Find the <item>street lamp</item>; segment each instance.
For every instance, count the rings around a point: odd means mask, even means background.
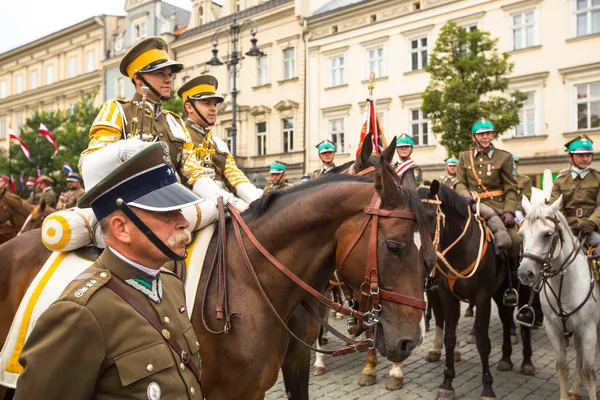
[[[240,54],[242,49],[239,49],[239,38],[242,30],[249,25],[253,26],[250,31],[252,36],[251,41],[251,49],[245,54],[250,57],[260,57],[265,55],[257,46],[257,41],[256,37],[257,30],[255,20],[249,19],[240,24],[234,19],[229,29],[230,55],[229,53],[225,63],[228,67],[229,74],[233,74],[233,82],[231,94],[232,96],[232,125],[231,129],[232,147],[231,151],[234,158],[237,152],[237,93],[237,75],[241,67],[241,63],[244,57]],[[207,65],[214,66],[219,66],[224,64],[218,57],[218,35],[221,30],[217,30],[213,36],[213,41],[212,57],[207,63]]]

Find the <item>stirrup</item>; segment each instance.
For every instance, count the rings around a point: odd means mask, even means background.
[[[507,307],[516,307],[518,304],[518,293],[516,289],[514,288],[509,288],[504,292],[503,299],[503,305]]]
[[[425,278],[425,290],[434,291],[436,291],[439,287],[439,279],[438,281],[437,277],[431,277],[429,276]]]
[[[534,327],[535,321],[535,312],[530,305],[523,305],[519,310],[516,316],[516,321],[519,325],[530,328]]]
[[[355,318],[351,316],[349,318],[348,316],[346,320],[347,324],[347,330],[350,332],[355,326],[357,322]]]

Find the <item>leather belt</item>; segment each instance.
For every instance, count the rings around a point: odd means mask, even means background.
[[[502,196],[506,193],[502,190],[494,190],[496,191],[491,191],[487,192],[487,191],[482,193],[478,193],[478,197],[481,199],[487,199],[489,198]]]
[[[576,208],[578,209],[565,209],[565,213],[567,217],[578,217],[576,218],[588,217],[592,215],[593,214],[593,210],[585,210],[581,208]]]

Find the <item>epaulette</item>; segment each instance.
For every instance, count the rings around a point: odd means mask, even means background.
[[[557,175],[557,177],[561,175],[563,175],[569,172],[570,172],[570,168],[564,168],[560,170],[559,171]]]
[[[109,282],[112,277],[111,273],[108,269],[103,269],[95,272],[84,272],[73,280],[73,291],[71,294],[63,295],[63,299],[72,301],[81,305],[86,305],[91,296],[95,293],[108,282]],[[78,285],[74,283],[79,282]]]
[[[107,100],[111,102],[113,101],[121,103],[130,103],[131,101],[131,99],[125,99],[117,98],[113,98],[115,99]]]
[[[180,121],[183,125],[183,121],[182,117],[178,114],[169,110],[162,109],[163,114],[170,114]]]

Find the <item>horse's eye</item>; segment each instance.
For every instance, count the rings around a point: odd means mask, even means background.
[[[391,254],[400,255],[402,251],[403,246],[401,244],[394,242],[386,241],[386,245],[387,251],[391,253]]]
[[[553,233],[549,231],[548,231],[544,234],[544,238],[547,239],[552,237],[553,235]]]

